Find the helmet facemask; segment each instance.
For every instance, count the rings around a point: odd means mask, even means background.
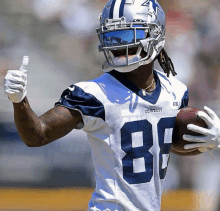
[[[137,68],[141,65],[147,64],[153,61],[154,59],[159,53],[163,47],[165,42],[165,36],[163,35],[163,31],[157,24],[153,23],[149,23],[141,20],[137,20],[134,22],[126,22],[126,17],[122,17],[117,19],[106,19],[105,21],[97,30],[98,35],[100,40],[99,51],[104,53],[106,60],[103,65],[102,69],[106,72],[115,69],[121,72],[129,72]],[[124,51],[124,55],[119,56],[112,52]],[[137,49],[135,53],[130,53],[131,49]],[[141,54],[144,50],[145,55]]]

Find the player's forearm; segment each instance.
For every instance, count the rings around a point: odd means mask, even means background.
[[[22,140],[27,146],[32,147],[36,147],[41,146],[44,138],[43,133],[43,127],[40,121],[40,120],[31,108],[28,101],[26,97],[25,97],[23,101],[19,103],[13,103],[14,111],[14,118],[17,129],[18,132]]]

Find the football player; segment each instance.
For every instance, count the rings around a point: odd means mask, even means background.
[[[109,0],[100,16],[100,26],[97,31],[100,42],[99,49],[106,56],[102,68],[105,73],[100,77],[90,81],[77,83],[68,87],[62,94],[60,100],[55,103],[55,107],[38,117],[30,107],[26,94],[28,57],[24,56],[20,70],[8,70],[5,79],[5,92],[9,99],[13,102],[15,123],[20,136],[24,143],[30,147],[41,147],[64,136],[74,129],[82,129],[87,133],[91,145],[93,162],[95,167],[96,187],[89,204],[88,210],[95,211],[160,211],[162,190],[170,151],[180,154],[171,149],[172,132],[178,110],[188,105],[188,88],[175,78],[176,73],[171,60],[164,49],[165,39],[165,15],[163,10],[156,0]],[[189,129],[202,133],[203,137],[185,136],[186,140],[199,142],[197,144],[187,145],[186,148],[195,148],[191,155],[200,153],[209,148],[217,148],[220,142],[219,135],[219,119],[213,111],[205,107],[208,115],[203,112],[198,113],[208,123],[209,129],[200,128],[189,124]],[[164,73],[154,69],[154,60],[158,60]]]

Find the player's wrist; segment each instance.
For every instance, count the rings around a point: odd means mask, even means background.
[[[16,95],[8,95],[8,99],[13,103],[18,103],[22,102],[24,98],[25,98],[27,94],[27,90],[24,90],[24,91],[20,93],[16,93]]]

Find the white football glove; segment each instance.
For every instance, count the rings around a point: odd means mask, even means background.
[[[193,142],[197,142],[198,143],[191,144],[187,144],[183,147],[186,149],[197,148],[202,152],[212,149],[214,149],[219,148],[220,142],[220,121],[218,117],[213,110],[205,106],[204,109],[207,113],[200,111],[198,112],[198,116],[203,119],[206,123],[208,127],[209,128],[205,128],[197,126],[192,124],[188,124],[187,127],[189,130],[200,133],[201,135],[202,136],[183,135],[183,139],[187,141]]]
[[[4,80],[4,87],[5,93],[8,97],[13,103],[20,103],[25,97],[27,93],[26,89],[27,83],[27,70],[29,59],[29,57],[28,56],[24,56],[19,70],[8,70]]]

